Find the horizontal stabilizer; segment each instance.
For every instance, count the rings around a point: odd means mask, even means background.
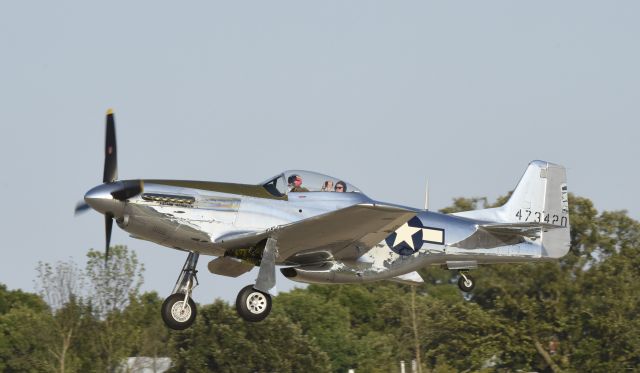
[[[520,235],[532,238],[537,238],[540,236],[541,230],[546,231],[554,229],[560,229],[565,228],[554,224],[533,222],[529,222],[525,223],[489,223],[480,225],[481,228],[495,234],[511,234]]]
[[[214,274],[230,277],[237,277],[241,275],[250,271],[254,268],[254,265],[243,261],[238,259],[227,257],[219,257],[209,262],[208,267],[209,271]]]

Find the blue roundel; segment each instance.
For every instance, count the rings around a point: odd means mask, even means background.
[[[396,242],[397,233],[395,232],[391,233],[385,240],[388,246],[397,254],[406,256],[411,255],[418,251],[422,247],[423,241],[423,235],[422,231],[423,225],[419,218],[416,216],[408,221],[406,224],[412,228],[417,228],[413,230],[415,231],[410,237],[413,248],[405,241]],[[404,225],[397,229],[399,230],[402,229]],[[394,247],[394,242],[396,244]]]

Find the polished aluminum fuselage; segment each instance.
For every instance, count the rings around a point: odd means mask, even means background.
[[[144,181],[144,193],[125,201],[115,200],[108,195],[117,183],[103,184],[88,192],[84,199],[96,210],[113,215],[118,225],[133,237],[180,250],[221,257],[229,254],[218,244],[226,238],[254,232],[262,232],[358,204],[377,204],[374,200],[359,192],[347,193],[325,192],[289,193],[281,198],[271,198],[171,185],[162,182]],[[445,265],[452,269],[474,268],[477,264],[490,263],[533,261],[543,259],[540,243],[534,239],[500,246],[478,239],[469,240],[477,231],[482,221],[422,210],[414,209],[423,226],[442,229],[444,241],[440,244],[424,242],[419,250],[409,255],[401,255],[393,251],[385,239],[356,259],[344,260],[324,255],[322,260],[314,263],[303,263],[292,261],[290,253],[281,253],[276,259],[277,264],[297,266],[298,270],[293,280],[307,282],[345,283],[388,279],[406,274],[429,265]]]

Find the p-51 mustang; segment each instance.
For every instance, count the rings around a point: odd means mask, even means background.
[[[439,265],[460,272],[459,286],[462,291],[471,291],[476,284],[467,272],[481,264],[544,261],[563,257],[569,250],[568,194],[564,167],[544,161],[531,162],[507,203],[501,207],[450,214],[445,214],[375,201],[342,179],[306,171],[286,171],[255,185],[215,182],[164,180],[117,180],[117,160],[114,115],[108,110],[106,121],[106,139],[103,183],[88,191],[75,212],[91,208],[105,215],[107,259],[113,220],[133,237],[187,252],[187,257],[172,293],[163,303],[161,313],[166,325],[173,329],[187,329],[196,319],[196,307],[191,295],[196,279],[196,266],[200,255],[216,256],[207,266],[212,274],[235,277],[258,267],[257,280],[239,291],[236,302],[237,313],[246,321],[262,321],[270,313],[272,301],[269,292],[275,285],[277,265],[285,277],[294,281],[310,283],[355,283],[388,280],[417,285],[423,281],[416,270],[431,265]]]

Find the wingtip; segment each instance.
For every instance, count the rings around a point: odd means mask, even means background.
[[[111,108],[107,109],[106,115],[113,115],[113,110],[114,109]]]

